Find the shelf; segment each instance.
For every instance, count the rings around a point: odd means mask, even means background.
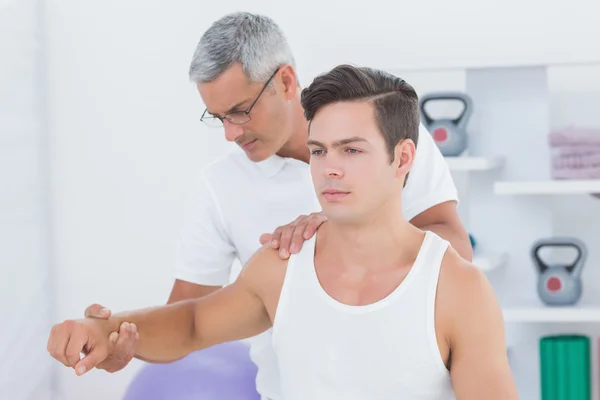
[[[499,157],[493,157],[489,158],[483,157],[445,157],[445,161],[446,160],[450,169],[456,171],[481,171],[490,170],[498,168],[502,166],[504,162],[503,158]]]
[[[505,264],[507,258],[507,254],[496,254],[492,255],[473,255],[473,264],[483,271],[491,271],[501,267]]]
[[[505,322],[554,323],[582,322],[593,323],[600,323],[600,305],[594,305],[586,304],[570,306],[557,306],[553,307],[540,304],[529,305],[522,307],[504,307],[503,311]]]
[[[594,180],[558,180],[536,181],[497,182],[494,185],[494,193],[502,195],[532,195],[555,194],[585,194],[600,193],[600,179]]]

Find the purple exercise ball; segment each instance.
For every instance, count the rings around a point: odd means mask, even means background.
[[[144,365],[132,381],[123,400],[259,400],[260,397],[256,390],[255,382],[257,370],[256,366],[250,359],[248,346],[241,342],[229,342],[193,353],[177,361],[166,364],[150,364]]]

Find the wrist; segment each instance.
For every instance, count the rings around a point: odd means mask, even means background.
[[[122,322],[120,318],[113,316],[112,316],[107,319],[106,324],[106,330],[107,328],[109,334],[113,332],[115,332],[119,333]]]
[[[119,332],[119,328],[121,324],[119,319],[111,316],[107,319],[98,318],[92,317],[86,317],[84,320],[86,323],[91,324],[101,330],[103,334],[107,337],[113,332]]]

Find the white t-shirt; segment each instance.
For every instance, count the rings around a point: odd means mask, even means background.
[[[259,163],[251,162],[241,149],[236,149],[207,166],[202,172],[197,187],[186,207],[182,231],[177,250],[175,278],[201,285],[225,285],[229,283],[233,264],[237,257],[243,265],[260,248],[259,237],[265,233],[271,233],[279,226],[288,224],[301,215],[305,215],[321,210],[313,188],[308,164],[297,160],[273,156]],[[415,158],[407,183],[403,191],[403,215],[408,220],[437,204],[453,200],[458,202],[457,192],[446,162],[426,129],[421,124]],[[250,357],[258,365],[257,389],[264,398],[280,400],[279,373],[269,331],[249,340],[251,344]]]

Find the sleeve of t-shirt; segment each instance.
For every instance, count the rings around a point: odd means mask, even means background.
[[[403,190],[403,204],[404,216],[409,221],[426,210],[436,205],[449,201],[456,201],[458,204],[458,193],[452,177],[447,163],[431,136],[424,126],[420,125],[419,130],[419,134],[414,161],[405,187]]]
[[[183,222],[180,237],[176,244],[175,278],[181,280],[201,285],[212,286],[223,286],[229,283],[231,269],[237,253],[227,234],[223,217],[218,201],[205,175],[203,174],[196,188],[187,198],[183,215]]]

